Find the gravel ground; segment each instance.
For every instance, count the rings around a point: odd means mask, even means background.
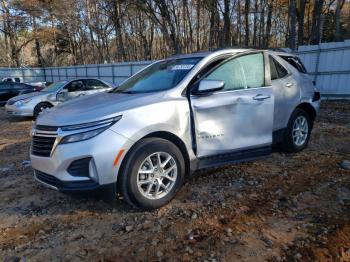
[[[120,200],[113,204],[108,204],[94,197],[82,197],[66,195],[44,187],[34,181],[31,168],[27,163],[30,138],[31,119],[10,119],[0,107],[0,259],[4,261],[142,261],[238,261],[350,261],[350,176],[349,163],[342,161],[350,159],[350,101],[327,102],[322,104],[321,114],[315,124],[310,143],[307,149],[300,153],[287,155],[278,151],[266,160],[201,171],[188,178],[185,184],[176,197],[170,204],[154,212],[140,212],[130,208]]]

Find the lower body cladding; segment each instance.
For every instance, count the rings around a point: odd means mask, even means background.
[[[6,104],[5,107],[6,112],[11,115],[16,116],[21,116],[25,117],[26,116],[30,117],[33,116],[33,110],[32,106],[23,105],[19,107],[18,107],[14,105],[10,105]]]
[[[36,180],[49,187],[64,192],[71,192],[94,191],[111,187],[115,187],[118,173],[120,165],[125,154],[119,152],[124,152],[131,146],[131,141],[119,134],[108,129],[100,134],[90,139],[84,141],[64,144],[58,144],[56,148],[51,152],[51,156],[39,156],[31,147],[30,154],[31,162]]]

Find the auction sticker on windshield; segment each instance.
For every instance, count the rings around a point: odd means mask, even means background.
[[[172,70],[188,70],[190,69],[195,65],[191,64],[179,64],[181,65],[176,65],[172,67]]]

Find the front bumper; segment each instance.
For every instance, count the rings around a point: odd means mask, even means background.
[[[34,171],[34,175],[36,179],[43,184],[53,189],[65,192],[82,191],[87,191],[94,190],[106,185],[116,183],[118,171],[125,154],[132,144],[131,140],[108,129],[100,134],[88,140],[66,144],[58,144],[53,150],[50,157],[45,157],[34,155],[30,149],[31,164]],[[73,175],[67,171],[74,161],[89,158],[90,158],[89,174]],[[124,153],[119,160],[116,166],[114,162],[116,157],[121,149],[124,149]]]
[[[5,107],[6,112],[10,115],[17,116],[33,116],[33,110],[32,106],[25,104],[19,107],[18,107],[14,105],[10,105],[6,104]]]

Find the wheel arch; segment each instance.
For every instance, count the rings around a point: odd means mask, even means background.
[[[122,171],[125,166],[125,162],[126,162],[129,155],[129,154],[133,149],[142,139],[149,138],[161,138],[168,141],[172,142],[180,151],[184,158],[185,166],[185,174],[189,174],[190,172],[190,157],[187,150],[185,143],[176,135],[170,132],[166,131],[157,131],[148,134],[144,136],[134,143],[129,149],[125,156],[121,161],[117,176],[117,191],[119,191],[120,193],[119,182],[122,181],[118,178]]]
[[[43,104],[47,104],[51,106],[51,107],[55,107],[54,106],[51,102],[47,101],[41,101],[35,105],[34,110],[38,105]]]
[[[176,146],[178,147],[184,158],[185,166],[185,174],[189,174],[190,172],[190,159],[185,143],[176,135],[170,132],[166,131],[157,131],[148,134],[144,136],[134,143],[128,150],[126,154],[121,161],[117,176],[117,191],[120,192],[119,183],[121,180],[118,178],[122,171],[125,166],[125,162],[126,162],[130,152],[132,152],[133,148],[143,139],[148,138],[160,138],[171,142]]]
[[[181,152],[184,158],[185,164],[186,174],[189,172],[190,168],[190,160],[188,152],[185,144],[179,137],[172,133],[165,131],[158,131],[149,134],[143,137],[142,139],[144,138],[148,138],[152,137],[157,138],[161,138],[167,140],[171,142],[177,146]]]
[[[310,117],[312,121],[314,121],[316,117],[317,113],[315,109],[310,103],[304,102],[300,104],[295,108],[298,108],[303,110],[308,114],[309,114]]]

